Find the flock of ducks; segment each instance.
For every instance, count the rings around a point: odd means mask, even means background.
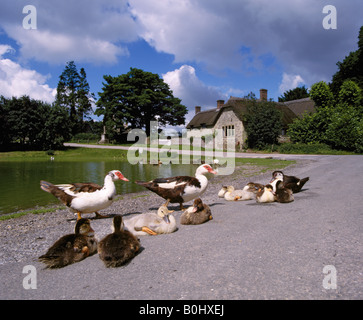
[[[299,193],[310,177],[307,177],[302,179],[292,176],[284,175],[282,171],[274,171],[272,174],[272,178],[270,182],[265,185],[258,183],[250,182],[240,190],[235,190],[234,186],[223,186],[221,190],[218,192],[218,196],[228,201],[242,201],[255,199],[258,203],[266,203],[273,202],[288,203],[294,201],[293,193]]]
[[[170,214],[175,210],[168,210],[168,203],[179,203],[180,208],[183,212],[180,218],[180,224],[187,225],[201,224],[213,219],[210,207],[201,201],[200,197],[206,190],[209,178],[217,173],[209,164],[203,164],[196,169],[195,177],[181,176],[166,178],[158,178],[147,182],[139,181],[134,182],[165,198],[166,202],[155,212],[144,213],[125,220],[119,214],[113,217],[113,231],[98,242],[89,220],[81,217],[82,213],[95,213],[97,218],[105,218],[97,212],[111,205],[116,193],[115,181],[119,180],[128,181],[119,170],[112,170],[106,175],[103,186],[93,183],[79,183],[55,185],[49,182],[42,180],[40,184],[41,189],[52,194],[77,215],[77,220],[74,233],[66,235],[57,240],[39,260],[49,268],[59,268],[80,261],[97,252],[106,267],[118,267],[126,264],[140,252],[140,241],[137,236],[171,233],[177,230],[177,224],[174,216]],[[300,179],[296,177],[284,175],[281,171],[274,171],[270,183],[266,185],[250,182],[241,190],[235,190],[233,186],[224,186],[217,195],[229,201],[250,200],[254,199],[258,202],[290,202],[294,200],[293,194],[300,191],[309,178]],[[183,203],[194,200],[193,205],[184,210]]]

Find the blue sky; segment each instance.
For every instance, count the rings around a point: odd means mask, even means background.
[[[226,100],[231,96],[243,96],[252,91],[258,96],[260,87],[268,89],[268,96],[276,101],[284,91],[303,85],[310,87],[313,83],[323,80],[329,82],[337,69],[336,64],[352,51],[357,49],[357,38],[359,29],[363,24],[363,2],[359,0],[272,0],[128,0],[85,0],[69,1],[40,0],[14,1],[0,0],[0,94],[8,97],[26,95],[49,102],[53,102],[59,77],[67,61],[74,60],[78,68],[85,68],[91,91],[96,94],[102,90],[103,75],[117,75],[126,73],[133,67],[159,74],[188,108],[187,123],[193,117],[195,105],[200,105],[205,110],[216,106],[216,99]],[[336,7],[337,29],[324,29],[322,21],[328,15],[322,11],[327,4]],[[23,7],[30,4],[36,8],[36,29],[24,29],[23,20],[28,15],[23,13]]]

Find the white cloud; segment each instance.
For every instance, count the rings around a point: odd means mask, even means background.
[[[14,96],[17,97],[27,95],[34,99],[45,101],[50,103],[54,101],[56,93],[56,89],[50,88],[46,83],[47,77],[40,74],[33,70],[26,69],[9,59],[1,57],[6,53],[13,51],[12,47],[5,45],[0,45],[0,95],[10,98]]]
[[[206,85],[197,77],[195,69],[191,66],[187,65],[180,66],[180,68],[162,75],[163,79],[170,87],[173,92],[173,95],[181,99],[183,104],[189,108],[193,108],[197,105],[208,107],[215,107],[218,99],[224,98],[224,96],[218,88]]]
[[[306,83],[305,82],[301,76],[292,74],[283,73],[283,76],[282,81],[279,87],[279,91],[280,93],[284,93],[284,92],[295,88],[302,84]]]
[[[212,108],[216,108],[217,100],[222,99],[227,99],[227,94],[223,93],[222,89],[207,85],[204,83],[197,77],[195,68],[189,65],[184,65],[179,68],[162,75],[163,79],[170,87],[173,92],[173,95],[181,99],[183,104],[187,107],[189,112],[186,116],[186,124],[192,119],[195,114],[195,106],[201,106],[203,111]]]
[[[193,62],[203,65],[210,71],[222,70],[226,68],[237,71],[250,72],[262,72],[268,63],[266,56],[275,56],[277,66],[289,74],[300,74],[309,84],[315,81],[329,80],[336,69],[335,64],[351,51],[356,49],[357,36],[361,25],[361,15],[363,4],[361,0],[344,1],[340,0],[332,0],[331,4],[337,6],[338,22],[338,30],[325,30],[322,25],[324,4],[315,0],[298,1],[278,0],[274,1],[254,0],[237,1],[233,0],[202,0],[198,1],[188,0],[161,0],[157,1],[141,0],[130,0],[131,11],[143,28],[140,35],[157,50],[175,55],[175,62],[188,63]]]
[[[57,33],[46,30],[30,30],[30,32],[23,32],[28,30],[24,30],[22,27],[16,26],[7,29],[9,35],[21,43],[21,47],[20,51],[22,58],[28,59],[33,58],[39,61],[46,61],[52,63],[62,63],[71,60],[95,63],[116,63],[119,55],[128,55],[127,49],[123,47],[117,46],[108,41],[93,38],[88,36],[72,35],[72,36],[61,33]]]
[[[54,63],[62,63],[71,60],[101,64],[113,64],[117,62],[120,56],[127,56],[129,53],[126,46],[127,43],[138,39],[138,26],[128,9],[128,4],[126,0],[113,0],[93,1],[83,0],[73,1],[69,0],[59,1],[49,1],[33,0],[31,4],[37,9],[37,29],[27,30],[22,27],[22,20],[26,15],[21,15],[23,7],[29,3],[24,0],[18,0],[16,5],[8,6],[0,13],[0,25],[10,38],[15,39],[20,47],[21,58]]]

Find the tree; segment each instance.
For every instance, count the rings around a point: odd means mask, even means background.
[[[333,148],[359,152],[360,147],[358,146],[361,132],[360,131],[361,120],[363,115],[363,106],[361,105],[362,91],[356,83],[350,80],[346,80],[342,85],[339,92],[339,100],[331,115],[330,121],[325,134],[327,143],[330,144]]]
[[[294,100],[301,99],[309,97],[309,94],[307,88],[304,86],[300,87],[297,87],[294,89],[289,90],[284,92],[283,95],[278,98],[278,101],[281,102],[291,101]]]
[[[71,138],[71,129],[68,124],[69,122],[69,117],[68,112],[66,108],[55,104],[51,105],[53,106],[49,106],[42,116],[43,125],[42,129],[39,133],[38,137],[39,141],[39,147],[44,150],[59,149],[63,147],[64,142]]]
[[[258,102],[252,98],[248,103],[247,110],[247,114],[245,115],[246,129],[248,138],[247,141],[248,147],[253,148],[261,149],[265,148],[270,145],[277,144],[279,135],[281,134],[282,126],[282,113],[275,106],[275,102]]]
[[[79,83],[77,95],[78,101],[78,116],[81,120],[83,123],[85,117],[89,119],[88,115],[91,113],[92,109],[92,101],[95,101],[95,97],[93,93],[90,93],[90,89],[89,85],[87,81],[86,73],[83,67],[82,69],[81,67],[80,72]]]
[[[181,104],[181,100],[175,97],[167,84],[158,75],[135,68],[130,68],[130,72],[114,77],[104,75],[103,92],[99,93],[100,99],[96,102],[97,107],[95,114],[104,116],[104,122],[108,130],[107,133],[117,139],[120,133],[128,126],[135,128],[145,128],[147,135],[150,135],[150,121],[154,121],[158,120],[160,125],[180,125],[185,123],[185,116],[187,112],[187,108]]]
[[[91,102],[94,97],[94,95],[90,93],[89,85],[86,78],[86,72],[82,67],[79,74],[77,68],[73,60],[66,64],[65,68],[60,76],[57,88],[56,103],[58,105],[69,109],[71,131],[73,135],[81,131],[83,122],[83,117],[92,111]]]
[[[9,145],[11,138],[9,130],[9,126],[8,117],[9,110],[7,100],[4,96],[0,96],[0,150]]]
[[[363,116],[362,95],[362,91],[357,84],[350,80],[343,82],[338,95],[338,101],[335,100],[331,91],[327,84],[323,82],[316,83],[312,86],[310,94],[316,105],[316,113],[305,114],[302,118],[295,119],[293,123],[289,126],[288,133],[292,142],[309,143],[325,143],[336,149],[360,152],[363,150],[363,129],[362,127],[363,123],[361,120]]]
[[[328,85],[323,81],[311,85],[310,96],[314,101],[315,105],[315,113],[305,113],[302,118],[296,118],[289,126],[287,133],[292,142],[307,143],[326,143],[326,138],[325,134],[331,119],[332,111],[334,107],[335,103],[334,97]]]
[[[358,40],[358,50],[350,52],[348,56],[346,56],[342,62],[337,62],[338,70],[332,77],[332,82],[330,85],[333,92],[336,97],[339,93],[340,89],[345,80],[351,80],[357,83],[359,87],[363,90],[363,26],[362,26],[359,33]]]
[[[335,104],[335,101],[334,96],[328,84],[323,81],[321,81],[312,85],[310,92],[310,96],[311,98],[314,102],[317,109],[327,107],[329,107]]]
[[[43,150],[59,148],[63,146],[63,142],[70,138],[69,119],[68,113],[66,109],[58,105],[53,106],[38,100],[31,99],[27,96],[23,96],[18,98],[7,99],[3,97],[0,98],[1,121],[6,134],[0,140],[0,147],[4,150],[10,147],[10,145],[14,146],[18,149],[32,149]]]

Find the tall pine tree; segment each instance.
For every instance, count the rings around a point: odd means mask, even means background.
[[[94,98],[94,95],[90,91],[89,85],[86,78],[86,72],[82,67],[79,73],[73,60],[66,64],[65,68],[60,76],[57,88],[57,94],[55,103],[60,106],[65,107],[69,110],[70,122],[71,130],[73,135],[79,132],[81,132],[82,128],[84,115],[89,114],[92,110],[91,102]]]

